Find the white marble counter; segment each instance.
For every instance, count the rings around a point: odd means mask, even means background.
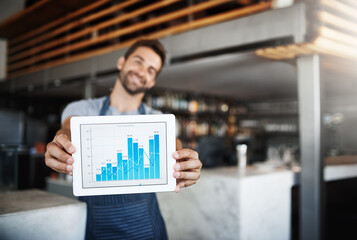
[[[299,167],[295,168],[295,172],[289,170],[265,168],[258,168],[248,167],[245,172],[240,171],[235,167],[226,167],[202,170],[201,178],[196,185],[184,189],[179,194],[173,193],[157,193],[161,210],[166,223],[170,239],[252,239],[257,240],[262,239],[266,240],[290,239],[291,220],[290,216],[291,208],[291,187],[295,184],[299,184]],[[328,181],[357,177],[357,164],[325,166],[324,179]]]
[[[86,204],[75,200],[38,190],[24,190],[19,191],[0,193],[0,239],[6,239],[10,240],[25,239],[71,239],[75,240],[84,239],[86,215]]]
[[[196,185],[183,189],[179,194],[173,193],[157,193],[161,210],[166,223],[170,239],[251,239],[255,240],[264,239],[290,239],[290,231],[291,187],[299,182],[299,167],[295,168],[296,172],[290,170],[265,168],[261,166],[259,169],[248,167],[245,172],[240,171],[235,167],[226,167],[202,170],[201,178]],[[325,180],[330,181],[348,178],[357,177],[357,164],[340,165],[325,166]],[[64,182],[63,187],[68,187],[68,192],[72,191],[71,183]]]
[[[201,178],[197,184],[188,188],[183,189],[179,194],[173,193],[161,193],[157,194],[164,219],[165,219],[170,239],[252,239],[257,240],[262,239],[266,240],[271,239],[277,240],[290,238],[290,219],[291,187],[293,183],[293,172],[286,170],[275,170],[265,171],[249,168],[244,172],[239,172],[236,167],[209,169],[202,170]]]

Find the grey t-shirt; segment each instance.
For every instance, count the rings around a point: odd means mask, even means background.
[[[61,124],[67,118],[71,116],[98,116],[100,111],[107,96],[102,97],[93,99],[81,100],[73,102],[67,105],[62,113],[61,120]],[[117,110],[117,108],[110,106],[106,114],[107,115],[137,115],[139,114],[138,110],[126,112],[122,113]],[[153,109],[145,104],[144,105],[144,106],[146,114],[163,114],[160,111]]]

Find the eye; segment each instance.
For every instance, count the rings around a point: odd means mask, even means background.
[[[148,71],[151,76],[155,76],[156,75],[156,71],[152,68],[148,68],[150,69]]]

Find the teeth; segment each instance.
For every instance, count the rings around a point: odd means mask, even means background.
[[[133,74],[133,78],[137,83],[142,84],[143,82],[143,80],[135,74]]]

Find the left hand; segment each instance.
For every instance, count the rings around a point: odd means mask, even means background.
[[[200,177],[201,167],[202,169],[202,164],[196,151],[189,149],[180,149],[182,150],[177,150],[172,156],[176,159],[176,163],[174,167],[175,172],[173,174],[176,179],[177,184],[176,187],[175,192],[177,193],[179,192],[181,188],[187,187],[196,183]]]

